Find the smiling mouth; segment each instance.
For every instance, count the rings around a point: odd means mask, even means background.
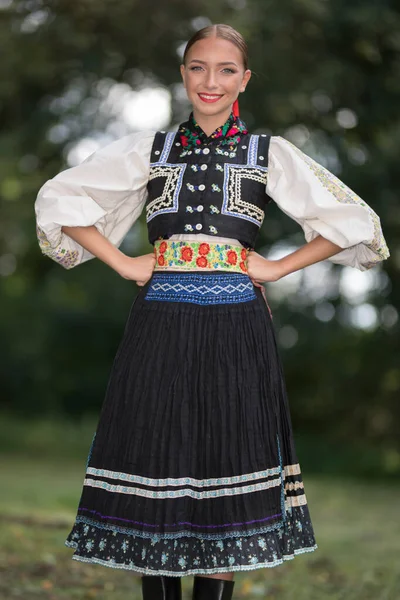
[[[219,100],[223,95],[209,94],[202,94],[200,93],[198,94],[201,100],[205,102],[215,102]]]

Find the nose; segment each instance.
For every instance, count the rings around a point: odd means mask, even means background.
[[[217,86],[217,82],[215,73],[211,70],[210,70],[206,73],[205,82],[205,87],[209,90],[215,89]]]

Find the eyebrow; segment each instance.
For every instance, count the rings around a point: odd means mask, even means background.
[[[231,64],[237,66],[236,63],[232,62],[233,61],[229,61],[227,62],[223,62],[217,63],[217,66],[227,65]],[[206,62],[198,59],[192,59],[189,64],[192,62],[198,62],[203,64],[207,64]]]

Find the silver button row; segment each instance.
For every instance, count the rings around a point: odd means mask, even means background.
[[[194,207],[190,206],[192,205],[187,205],[186,208],[186,212],[193,212],[193,209],[199,212],[202,212],[204,208],[204,206],[200,204]]]
[[[202,151],[203,154],[208,154],[210,151],[210,149],[208,148],[204,148]],[[200,166],[202,170],[206,170],[208,168],[207,165],[204,164]],[[158,155],[160,154],[160,151],[155,151],[155,154]],[[182,145],[179,143],[174,144],[177,146],[178,146]],[[191,154],[191,151],[189,151],[188,154]]]

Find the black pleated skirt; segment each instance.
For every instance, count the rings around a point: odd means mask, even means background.
[[[117,568],[130,569],[142,574],[178,576],[248,570],[279,565],[298,554],[317,549],[294,443],[287,395],[270,312],[262,290],[254,285],[247,274],[238,272],[156,271],[134,299],[112,367],[101,413],[90,451],[76,519],[65,543],[74,549],[73,559]]]

